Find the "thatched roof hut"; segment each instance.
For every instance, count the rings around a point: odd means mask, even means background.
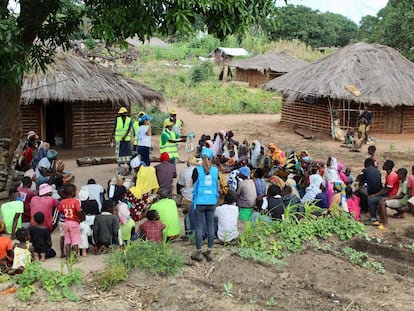
[[[305,61],[298,59],[283,52],[279,52],[275,53],[269,53],[255,56],[249,59],[237,60],[230,62],[228,66],[236,68],[236,74],[234,80],[248,82],[250,87],[256,87],[264,83],[307,64]]]
[[[344,128],[356,126],[359,111],[366,104],[373,115],[373,123],[370,130],[391,133],[414,132],[414,64],[408,60],[395,50],[389,47],[377,44],[357,43],[345,47],[332,54],[271,81],[265,85],[265,89],[283,92],[284,101],[282,112],[282,121],[297,124],[301,124],[314,129],[327,132],[331,131],[332,118],[340,118],[340,127]]]
[[[21,103],[23,127],[23,132],[34,130],[39,133],[41,138],[53,144],[56,137],[68,147],[82,147],[107,144],[112,130],[114,119],[120,106],[130,107],[132,103],[144,108],[150,103],[157,103],[164,100],[163,95],[149,86],[135,80],[126,78],[110,69],[97,64],[91,61],[66,53],[57,53],[54,63],[48,65],[46,72],[30,73],[23,78]]]

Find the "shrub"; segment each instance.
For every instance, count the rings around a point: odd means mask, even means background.
[[[213,77],[214,72],[213,67],[214,69],[214,65],[210,62],[206,61],[203,61],[196,66],[191,69],[190,74],[190,79],[191,83],[196,83],[207,80]]]

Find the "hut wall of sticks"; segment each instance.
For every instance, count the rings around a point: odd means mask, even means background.
[[[333,120],[339,119],[339,127],[344,130],[350,127],[357,127],[358,117],[363,107],[367,106],[373,117],[370,132],[394,133],[405,133],[414,132],[414,64],[390,47],[376,44],[356,43],[345,47],[335,53],[325,57],[270,81],[265,85],[265,89],[279,91],[283,93],[282,121],[324,132],[330,133]]]

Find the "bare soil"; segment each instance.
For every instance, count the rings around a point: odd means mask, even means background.
[[[96,256],[90,255],[82,260],[77,266],[85,272],[83,286],[78,291],[82,298],[80,303],[49,303],[44,293],[39,293],[31,303],[20,303],[13,295],[0,297],[9,310],[40,310],[46,308],[55,310],[257,310],[412,310],[414,301],[413,285],[414,281],[414,251],[411,247],[414,242],[414,218],[409,214],[405,219],[390,219],[389,230],[379,231],[372,227],[367,227],[367,233],[373,238],[369,242],[363,237],[357,237],[344,243],[334,239],[324,242],[330,245],[325,248],[310,247],[305,251],[284,258],[286,266],[264,265],[240,258],[227,247],[216,244],[213,263],[195,263],[190,260],[179,275],[166,278],[148,276],[139,271],[132,272],[127,282],[115,286],[108,292],[101,292],[96,285],[96,275],[104,268],[106,255]],[[280,124],[278,115],[245,114],[241,115],[198,115],[177,106],[179,118],[184,119],[184,132],[194,132],[198,138],[203,133],[212,134],[220,129],[233,130],[237,140],[246,139],[250,142],[257,139],[264,144],[274,142],[283,149],[307,150],[313,158],[324,160],[333,155],[347,167],[351,167],[354,177],[362,169],[367,147],[363,147],[361,153],[354,153],[340,147],[340,142],[332,141],[329,136],[318,133],[310,133],[316,137],[308,141],[294,133],[292,127]],[[79,188],[90,178],[94,178],[104,186],[113,175],[117,164],[77,167],[76,159],[83,156],[107,156],[113,154],[113,150],[108,147],[95,149],[60,150],[61,158],[65,160],[66,166],[76,177],[76,184]],[[374,135],[379,163],[388,158],[395,160],[396,168],[403,167],[410,169],[414,162],[412,152],[414,135]],[[341,254],[346,245],[368,253],[371,260],[381,262],[386,270],[384,274],[353,265]],[[188,242],[176,241],[170,245],[179,249],[184,258],[188,258],[195,247]],[[45,268],[60,270],[60,258],[53,258],[44,263]],[[231,295],[226,295],[224,285],[232,283]],[[55,249],[58,250],[58,235],[55,231],[53,235]],[[184,160],[189,156],[181,146],[180,158]],[[158,146],[158,137],[153,137],[153,145]],[[179,171],[185,164],[178,164]]]

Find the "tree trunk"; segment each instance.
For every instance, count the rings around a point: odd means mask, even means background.
[[[17,176],[14,169],[17,158],[15,151],[19,143],[21,134],[21,122],[20,105],[21,87],[12,88],[11,86],[1,85],[0,83],[0,199],[8,197],[9,190],[15,185]]]

